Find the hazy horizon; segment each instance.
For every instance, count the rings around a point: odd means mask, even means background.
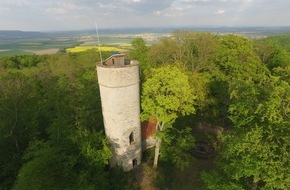
[[[147,26],[141,27],[125,27],[105,28],[99,28],[99,31],[114,31],[137,30],[144,29],[145,32],[149,30],[159,30],[157,29],[163,30],[167,30],[171,31],[176,29],[179,30],[192,30],[196,29],[196,30],[200,29],[202,31],[213,31],[216,29],[226,30],[226,29],[230,30],[230,29],[234,30],[235,29],[285,29],[290,30],[290,24],[287,26],[237,26],[215,26],[211,25],[203,26],[154,26],[149,27],[151,26],[145,27]],[[45,30],[31,30],[11,29],[0,29],[0,31],[11,31],[30,32],[51,33],[56,33],[61,32],[59,33],[66,32],[73,32],[71,33],[78,32],[96,32],[96,28],[85,28],[83,29],[65,29]]]
[[[107,29],[143,27],[278,27],[289,26],[290,13],[288,9],[290,6],[290,1],[286,0],[279,0],[275,1],[269,0],[162,0],[158,1],[152,0],[86,0],[82,1],[72,0],[53,0],[49,1],[35,0],[1,0],[0,5],[0,30],[42,31],[67,31],[90,30],[94,28],[97,20],[99,28]]]

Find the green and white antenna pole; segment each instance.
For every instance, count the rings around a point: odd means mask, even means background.
[[[99,35],[98,28],[98,24],[96,19],[95,25],[96,27],[97,39],[99,52],[101,61],[101,65],[103,63],[101,50],[100,43]]]

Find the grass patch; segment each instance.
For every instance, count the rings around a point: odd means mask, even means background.
[[[29,55],[33,54],[22,50],[7,50],[9,51],[4,51],[0,52],[0,57],[5,56],[21,55]]]

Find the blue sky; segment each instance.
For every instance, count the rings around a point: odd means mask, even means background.
[[[95,27],[96,19],[100,28],[140,27],[153,26],[290,26],[290,0],[0,0],[0,30],[21,30],[36,31],[59,30],[72,30],[91,29]]]

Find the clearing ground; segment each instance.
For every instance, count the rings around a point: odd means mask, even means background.
[[[161,189],[174,190],[182,190],[186,189],[197,190],[201,189],[202,183],[200,180],[200,175],[202,171],[208,171],[213,168],[214,158],[208,159],[196,159],[193,164],[184,170],[180,170],[174,167],[170,163],[164,164],[164,163],[159,165],[157,170],[152,169],[152,163],[145,162],[140,165],[134,169],[134,174],[139,185],[141,190],[157,190]]]
[[[38,55],[50,54],[54,54],[58,52],[60,50],[57,48],[52,48],[50,49],[36,50],[26,50],[26,52],[32,53]]]
[[[134,170],[134,174],[138,183],[140,186],[141,190],[156,190],[159,188],[155,187],[154,182],[156,175],[156,171],[147,163],[142,163],[141,165],[137,166]]]

